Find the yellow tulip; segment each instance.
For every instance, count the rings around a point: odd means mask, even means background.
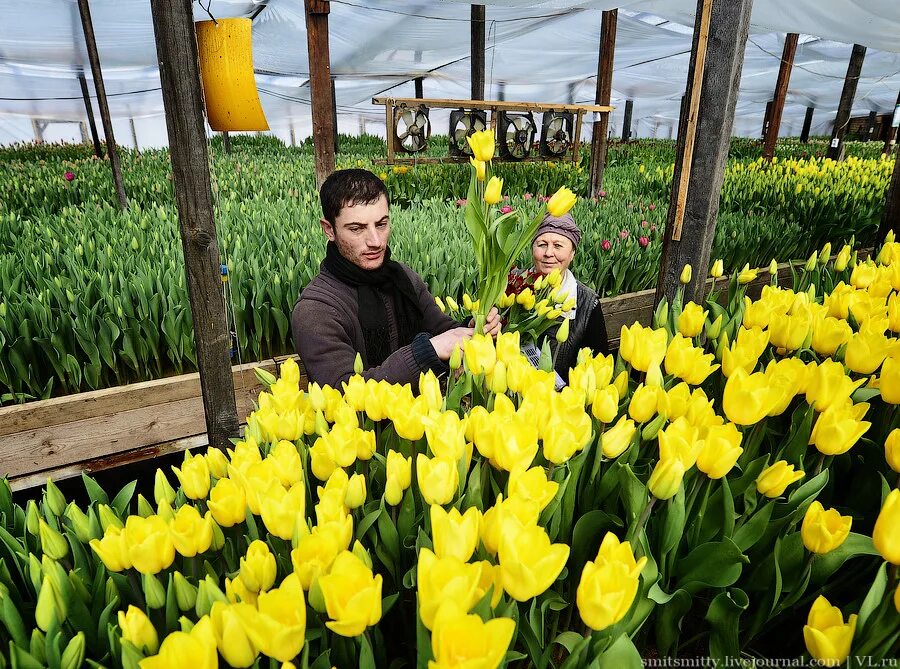
[[[271,588],[274,583],[276,574],[276,564],[275,557],[270,551],[266,543],[255,539],[250,545],[245,556],[240,558],[240,577],[247,589],[253,592],[262,592]]]
[[[135,647],[152,655],[156,653],[159,647],[159,641],[157,631],[143,610],[132,605],[128,605],[127,611],[118,611],[118,625],[122,632],[122,638],[132,643]]]
[[[900,473],[900,428],[896,428],[890,432],[885,442],[885,454],[888,465],[896,472]]]
[[[495,137],[493,129],[486,129],[488,130],[478,131],[467,137],[467,141],[472,151],[474,159],[485,163],[492,160],[495,148]]]
[[[726,383],[723,398],[723,406],[725,414],[730,421],[739,425],[754,425],[767,416],[780,396],[769,387],[769,380],[764,373],[747,374],[742,368],[738,368],[728,379]]]
[[[850,285],[858,289],[863,289],[867,288],[875,281],[877,274],[877,267],[873,262],[867,261],[856,265],[853,269],[850,279]]]
[[[806,473],[800,470],[795,471],[793,465],[788,464],[785,460],[781,460],[763,470],[757,479],[757,491],[769,498],[775,498],[783,494],[787,486],[803,478]]]
[[[457,461],[443,457],[429,458],[420,452],[416,460],[418,484],[423,498],[428,505],[436,504],[443,505],[449,503],[457,492],[459,480],[458,474]]]
[[[816,500],[808,508],[801,526],[801,534],[804,545],[808,551],[817,554],[825,554],[841,546],[849,535],[853,518],[849,516],[843,516],[835,509],[825,510],[822,504]]]
[[[864,379],[854,382],[846,374],[842,364],[833,360],[826,359],[812,370],[807,380],[806,399],[818,412],[822,412],[833,406],[846,404],[850,399],[851,394],[865,381]]]
[[[341,636],[354,637],[363,633],[367,627],[377,624],[381,618],[381,608],[382,578],[380,574],[373,576],[371,569],[355,555],[347,550],[337,556],[328,575],[319,577],[319,582],[325,602],[328,615],[332,620],[325,623],[327,627]]]
[[[102,539],[92,539],[89,545],[101,560],[110,572],[119,572],[132,567],[124,530],[111,525],[106,531]]]
[[[660,459],[656,464],[652,472],[647,485],[650,492],[657,499],[664,500],[673,497],[680,489],[685,471],[684,465],[680,458],[673,457],[668,459]]]
[[[812,348],[821,355],[831,357],[841,345],[849,341],[853,334],[853,330],[845,320],[833,318],[829,316],[814,321],[813,328]]]
[[[231,479],[223,478],[218,481],[211,491],[208,507],[216,523],[223,527],[231,527],[245,520],[246,516],[246,497],[243,489]]]
[[[687,414],[691,399],[691,390],[689,385],[685,382],[681,382],[672,387],[666,394],[666,398],[665,402],[667,410],[667,416],[669,420],[675,420]]]
[[[682,312],[679,316],[677,325],[680,333],[687,338],[691,338],[699,335],[703,328],[708,311],[703,310],[701,307],[693,302],[689,302],[684,308]]]
[[[638,430],[634,421],[623,415],[613,427],[602,433],[601,440],[601,449],[604,456],[609,459],[617,458],[620,455],[630,446],[634,435]]]
[[[686,264],[683,268],[680,277],[680,283],[684,285],[690,283],[692,276],[692,268],[690,264]]]
[[[279,484],[275,482],[261,498],[260,508],[263,522],[267,530],[273,535],[285,540],[292,539],[298,520],[304,520],[305,508],[305,496],[306,492],[304,484],[300,483],[293,485],[289,491]]]
[[[234,609],[241,619],[252,644],[263,654],[282,662],[288,662],[299,654],[303,648],[306,628],[306,604],[303,591],[296,575],[292,574],[286,577],[278,588],[259,594],[256,611],[250,606],[239,606]]]
[[[858,617],[854,614],[850,616],[845,624],[840,610],[832,605],[825,597],[820,595],[813,604],[810,610],[807,624],[803,629],[804,638],[807,649],[811,656],[825,666],[838,666],[846,660],[849,655]]]
[[[524,602],[545,592],[558,577],[568,559],[570,548],[564,544],[551,544],[550,538],[542,527],[533,525],[516,532],[501,532],[498,556],[502,572],[503,589],[517,601]]]
[[[291,553],[291,557],[295,572],[299,578],[302,589],[308,591],[321,574],[327,573],[341,549],[338,538],[326,532],[321,531],[320,527],[311,533],[301,536],[296,547]]]
[[[507,618],[495,618],[484,623],[478,614],[465,614],[454,608],[449,607],[443,610],[435,623],[431,641],[435,660],[428,663],[429,669],[454,669],[464,667],[468,669],[495,669],[502,663],[516,627],[514,620]]]
[[[210,485],[210,473],[206,459],[201,455],[192,456],[186,451],[184,462],[180,468],[174,467],[172,468],[180,482],[186,496],[190,499],[205,499],[209,491]]]
[[[130,561],[134,568],[143,574],[153,575],[169,567],[174,560],[175,548],[168,524],[160,516],[151,516],[147,518],[142,518],[138,516],[129,516],[126,522],[124,533]]]
[[[569,212],[574,205],[577,199],[576,195],[568,187],[560,187],[547,203],[547,210],[550,215],[554,217],[560,217]]]
[[[537,427],[529,421],[525,413],[508,416],[496,415],[496,410],[490,421],[490,426],[475,443],[482,455],[490,458],[493,465],[505,471],[511,471],[516,468],[529,468],[538,450],[538,434]]]
[[[851,250],[849,245],[844,245],[837,255],[835,259],[834,267],[837,272],[842,272],[846,269],[851,257]]]
[[[258,655],[258,651],[248,636],[248,628],[252,627],[255,622],[256,609],[248,603],[227,604],[218,600],[213,604],[209,614],[218,649],[229,666],[240,668],[251,667]],[[251,625],[246,625],[246,621],[252,621]]]
[[[497,358],[496,351],[492,338],[488,335],[476,334],[464,344],[464,357],[468,371],[472,374],[476,375],[483,374],[489,374],[493,369],[496,363]]]
[[[386,473],[387,471],[385,494],[385,502],[392,506],[399,504],[402,499],[403,493],[410,485],[411,481],[411,473],[412,457],[404,457],[398,452],[393,450],[389,450],[386,459]]]
[[[718,369],[719,365],[712,364],[714,357],[712,353],[706,354],[703,349],[694,346],[691,339],[680,332],[675,335],[667,348],[664,361],[666,372],[678,377],[691,385],[701,385],[709,375]]]
[[[420,617],[424,626],[430,630],[434,628],[435,619],[442,605],[448,604],[461,611],[467,612],[477,603],[482,569],[481,564],[468,564],[452,557],[437,558],[430,549],[422,548],[419,552],[417,567],[417,591]]]
[[[217,647],[211,621],[208,616],[203,616],[194,626],[189,633],[178,631],[170,633],[162,642],[158,654],[139,661],[140,669],[215,669],[218,665]]]
[[[286,488],[302,481],[303,471],[299,452],[296,446],[291,442],[283,440],[278,442],[267,458],[273,460],[276,465],[277,474],[282,485]]]
[[[581,410],[579,401],[579,413],[561,418],[556,415],[543,425],[541,432],[543,440],[543,453],[545,458],[554,465],[562,464],[566,462],[577,452],[583,449],[591,439],[592,433],[592,424],[589,416]],[[523,460],[522,465],[530,465],[530,461],[526,463]]]
[[[592,412],[593,416],[603,423],[609,423],[614,420],[618,412],[619,395],[615,386],[611,385],[599,390],[594,393],[592,404]]]
[[[700,430],[684,417],[680,417],[658,433],[660,459],[665,460],[677,458],[681,461],[686,471],[693,467],[704,444],[700,437]]]
[[[756,279],[758,275],[758,269],[750,269],[749,264],[745,264],[745,266],[741,270],[738,275],[738,282],[740,285],[744,285]]]
[[[431,508],[430,512],[434,552],[439,558],[446,557],[454,557],[463,562],[467,562],[474,552],[479,540],[479,531],[481,520],[481,513],[476,507],[470,507],[464,514],[460,514],[459,510],[453,507],[448,513],[440,505],[434,504]]]
[[[364,476],[360,474],[354,474],[350,479],[348,487],[345,493],[344,502],[345,506],[349,509],[356,509],[363,505],[366,500],[366,480]]]
[[[484,181],[486,174],[486,163],[471,156],[470,162],[475,171],[477,180],[480,181]]]
[[[633,420],[639,423],[643,423],[649,421],[657,412],[657,406],[659,393],[656,386],[645,386],[641,383],[632,396],[628,409],[628,413]]]
[[[884,559],[894,565],[900,565],[900,489],[894,489],[886,498],[875,524],[872,537],[875,546]]]
[[[668,344],[668,335],[665,329],[654,330],[650,328],[645,328],[636,322],[630,328],[623,326],[621,332],[620,354],[625,361],[631,364],[633,368],[640,371],[647,372],[652,366],[661,364],[665,356]],[[624,394],[620,388],[620,396]]]
[[[608,532],[603,539],[596,559],[586,563],[581,575],[576,595],[576,603],[583,621],[593,630],[602,630],[622,620],[630,609],[638,589],[640,573],[647,561],[646,555],[635,561],[629,542],[620,542],[614,534]]]
[[[210,473],[217,479],[225,478],[227,475],[227,470],[228,460],[223,450],[212,446],[207,449],[205,456]]]
[[[717,279],[723,276],[724,272],[724,264],[722,259],[718,259],[714,261],[714,262],[710,271],[710,276]]]
[[[890,340],[880,331],[863,326],[861,330],[852,336],[847,344],[844,361],[848,368],[858,373],[868,375],[873,373],[878,369],[893,346],[895,340]]]
[[[569,336],[570,324],[571,319],[565,318],[560,326],[557,331],[555,338],[558,343],[563,343],[567,341]]]
[[[556,482],[548,480],[543,467],[533,467],[527,470],[515,469],[510,473],[508,484],[508,497],[521,499],[535,503],[539,510],[543,510],[556,496],[560,485]]]
[[[424,420],[425,434],[429,448],[434,455],[456,461],[462,458],[466,450],[465,429],[465,424],[453,410],[448,412],[432,414]]]
[[[173,520],[169,524],[171,534],[174,545],[178,553],[186,557],[192,557],[208,550],[212,542],[213,535],[212,516],[208,511],[205,517],[201,517],[196,507],[186,504],[178,509]]]
[[[696,463],[698,469],[712,479],[720,479],[729,473],[744,450],[741,446],[742,435],[733,423],[727,423],[721,426],[715,426],[709,427]]]
[[[839,455],[847,452],[868,430],[871,422],[861,421],[860,413],[864,414],[869,405],[857,405],[835,405],[820,413],[817,418],[808,443],[815,446],[822,453],[826,455]]]
[[[502,198],[503,180],[493,175],[486,185],[483,197],[484,201],[489,205],[496,205]]]

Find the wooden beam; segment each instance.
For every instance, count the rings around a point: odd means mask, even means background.
[[[191,0],[151,0],[151,5],[180,227],[188,293],[191,310],[207,432],[211,444],[224,449],[229,443],[229,438],[237,436],[239,425],[229,357],[231,338],[227,328],[220,275],[221,260],[217,242],[196,38]]]
[[[128,209],[128,200],[125,192],[121,166],[115,140],[105,87],[103,80],[101,66],[94,33],[88,0],[78,0],[79,11],[95,89],[106,141],[106,146],[119,206],[123,209]]]
[[[331,82],[332,115],[333,123],[334,151],[336,155],[339,151],[339,139],[338,126],[337,113],[335,80],[332,77]]]
[[[224,152],[227,154],[231,154],[231,149],[232,151],[231,145],[230,136],[228,131],[222,131],[223,142]]]
[[[803,143],[808,143],[813,117],[815,111],[814,107],[807,107],[806,113],[800,137],[800,141]]]
[[[898,126],[900,126],[900,94],[898,94],[897,101],[893,112],[889,114],[888,126],[883,150],[883,154],[888,155],[891,153],[898,134]]]
[[[862,141],[867,142],[874,138],[874,133],[875,127],[877,123],[877,118],[878,114],[877,111],[870,111],[867,121],[866,129],[865,134]]]
[[[135,123],[133,118],[130,118],[129,120],[132,137],[133,142],[135,150],[139,152],[139,147]]]
[[[97,129],[92,105],[84,73],[80,71],[78,78],[85,106],[85,109],[91,136],[94,147],[95,156],[102,159],[103,157],[103,151]]]
[[[44,142],[43,133],[43,128],[39,119],[32,118],[31,122],[34,136],[35,143],[40,144]]]
[[[624,111],[624,115],[622,135],[622,141],[626,142],[630,140],[632,133],[633,100],[629,99],[626,103]]]
[[[760,137],[764,143],[769,132],[768,131],[771,115],[773,104],[773,100],[769,100],[766,104],[761,132]]]
[[[420,76],[414,79],[414,94],[416,98],[424,98],[423,89],[423,82],[424,78]],[[414,52],[414,61],[417,65],[421,63],[422,53],[419,49]]]
[[[827,157],[837,161],[843,153],[843,142],[850,119],[854,99],[867,48],[856,43],[853,47],[846,75],[832,134],[831,142],[827,152]]]
[[[473,99],[403,98],[373,97],[372,105],[404,106],[417,107],[422,104],[430,108],[446,108],[450,109],[467,108],[472,108],[496,111],[529,111],[537,113],[542,113],[548,111],[587,112],[610,113],[614,108],[607,105],[591,105],[581,104],[573,105],[543,102],[490,101]]]
[[[611,97],[611,85],[614,63],[617,21],[617,10],[603,11],[601,25],[595,103],[598,105],[609,106]],[[608,138],[609,118],[608,114],[601,114],[599,118],[594,121],[592,131],[591,160],[589,182],[590,197],[595,197],[602,188],[608,148]]]
[[[292,121],[290,124],[290,138],[291,146],[294,147],[296,146],[295,130]]]
[[[485,96],[485,30],[486,10],[484,5],[471,4],[470,31],[471,96],[475,100],[483,100]]]
[[[778,75],[770,117],[764,144],[763,157],[767,160],[771,160],[774,156],[776,143],[778,138],[787,93],[792,69],[798,44],[799,35],[795,33],[788,33],[785,38],[785,42]]]
[[[703,290],[714,236],[721,190],[730,144],[742,67],[749,28],[752,0],[698,0],[692,52],[688,78],[690,82],[679,128],[673,187],[666,227],[656,296],[657,302],[665,296],[671,301],[679,284],[679,277],[685,264],[694,266],[692,281],[685,288],[685,301],[691,300]],[[701,47],[708,42],[708,53]]]
[[[330,65],[328,16],[330,9],[329,0],[304,0],[305,7],[310,69],[310,80],[312,115],[312,133],[315,157],[317,189],[335,169],[335,138],[334,104],[331,88],[332,83]]]
[[[876,241],[880,243],[884,238],[888,231],[893,231],[896,237],[900,238],[900,149],[895,149],[896,157],[895,156],[894,168],[891,181],[887,190],[885,206],[879,231],[879,236]]]

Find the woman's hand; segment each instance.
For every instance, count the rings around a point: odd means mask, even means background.
[[[495,306],[490,311],[486,318],[484,329],[484,334],[496,337],[501,331],[501,321],[497,307]],[[474,327],[475,322],[472,318],[469,323],[469,327]]]

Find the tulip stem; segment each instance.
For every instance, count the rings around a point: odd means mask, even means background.
[[[822,470],[826,457],[825,453],[821,453],[818,458],[815,470],[814,476],[817,476]]]
[[[644,508],[641,515],[636,524],[631,527],[627,535],[627,540],[634,543],[636,537],[638,537],[650,515],[653,507],[656,501],[656,497],[651,497],[648,503]]]

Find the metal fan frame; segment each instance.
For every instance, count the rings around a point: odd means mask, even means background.
[[[427,150],[431,131],[431,124],[429,114],[429,108],[424,105],[420,105],[416,107],[409,106],[399,107],[394,110],[394,129],[393,142],[395,150],[403,153],[412,155],[420,153]],[[408,148],[402,144],[406,137],[401,137],[401,122],[407,123],[401,119],[408,111],[414,114],[413,120],[416,121],[421,113],[425,120],[424,133],[419,136],[423,139],[420,147],[416,149]],[[415,122],[408,127],[420,127]]]
[[[501,111],[498,116],[497,131],[497,143],[499,147],[499,155],[506,160],[515,161],[521,161],[529,158],[535,150],[535,140],[538,134],[538,129],[532,112],[528,111],[523,112]],[[525,119],[531,126],[532,131],[530,141],[524,156],[516,156],[512,151],[506,139],[509,126],[514,124],[515,120],[520,118]]]
[[[468,157],[472,156],[472,152],[466,141],[461,149],[454,140],[454,131],[459,121],[467,116],[473,117],[477,120],[481,121],[485,130],[490,127],[486,111],[479,109],[468,109],[460,108],[450,112],[449,126],[448,130],[449,146],[449,152],[451,156],[460,157]]]
[[[575,117],[574,113],[568,112],[548,111],[543,114],[540,139],[540,156],[548,158],[559,159],[564,158],[572,152],[574,141]],[[568,136],[566,147],[563,151],[555,151],[550,149],[549,142],[552,138],[548,137],[550,126],[557,120],[562,121]]]

